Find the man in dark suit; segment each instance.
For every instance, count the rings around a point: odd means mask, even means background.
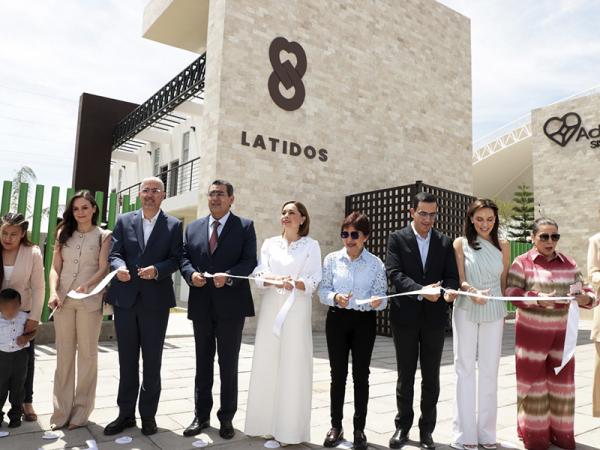
[[[191,223],[186,227],[184,249],[181,265],[181,273],[190,286],[188,309],[188,317],[193,323],[196,351],[195,401],[195,418],[184,432],[184,436],[193,436],[210,426],[209,420],[213,403],[212,392],[215,349],[218,354],[221,384],[220,405],[217,415],[220,422],[219,435],[225,439],[231,439],[235,433],[232,420],[237,409],[238,383],[238,360],[245,317],[254,316],[254,307],[248,280],[233,278],[228,275],[249,276],[256,266],[256,237],[253,222],[235,215],[229,211],[234,201],[233,186],[225,180],[215,180],[211,185],[208,192],[209,215]],[[213,278],[203,277],[204,273],[214,274]]]
[[[402,447],[409,439],[408,434],[413,422],[414,415],[413,408],[414,380],[418,359],[420,363],[422,377],[421,412],[419,423],[421,448],[428,450],[435,448],[432,435],[436,422],[436,409],[439,393],[439,372],[444,341],[444,333],[447,320],[447,302],[454,301],[455,295],[446,294],[443,299],[440,294],[396,297],[391,304],[390,318],[396,353],[398,378],[396,391],[398,412],[395,419],[396,430],[388,445],[395,449]],[[389,236],[386,260],[386,270],[393,289],[397,293],[419,290],[425,287],[441,287],[458,289],[459,279],[451,239],[433,228],[437,213],[437,199],[433,194],[422,192],[415,196],[410,213],[413,220],[409,226],[393,233]]]
[[[160,205],[165,196],[164,183],[158,178],[149,178],[142,181],[139,193],[143,209],[121,215],[118,219],[112,235],[112,244],[109,260],[112,271],[118,269],[116,277],[112,280],[108,293],[108,302],[114,305],[114,320],[119,352],[120,375],[118,395],[119,417],[104,428],[105,435],[118,434],[126,428],[135,426],[135,409],[139,390],[139,411],[142,423],[142,433],[148,436],[157,432],[155,417],[161,392],[161,380],[160,375],[163,347],[169,316],[169,309],[176,305],[171,276],[178,268],[182,249],[182,222],[162,212]],[[143,360],[143,371],[141,391],[139,381],[139,362],[140,348]]]

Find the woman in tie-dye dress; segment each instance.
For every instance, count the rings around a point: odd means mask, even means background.
[[[518,409],[517,431],[527,450],[545,450],[552,444],[565,449],[575,449],[574,428],[575,387],[574,382],[574,356],[557,375],[553,369],[561,365],[567,322],[569,303],[543,299],[554,296],[568,296],[572,291],[580,307],[590,308],[598,304],[593,290],[588,287],[581,287],[582,275],[573,259],[555,250],[560,236],[556,222],[545,217],[534,221],[532,239],[534,246],[530,251],[517,257],[509,270],[506,295],[513,296],[540,297],[537,301],[513,301],[518,308],[516,322],[516,366]]]

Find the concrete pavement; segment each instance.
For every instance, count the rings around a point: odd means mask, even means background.
[[[103,426],[117,417],[116,395],[118,384],[118,356],[115,342],[100,343],[99,372],[96,406],[87,427],[71,431],[61,431],[62,438],[50,441],[41,439],[44,430],[48,430],[52,404],[52,381],[56,361],[54,345],[37,346],[35,390],[34,399],[39,418],[38,423],[25,423],[18,429],[8,429],[5,421],[0,431],[10,431],[10,436],[0,439],[0,450],[27,450],[34,449],[89,448],[86,441],[95,440],[99,449],[179,450],[196,448],[192,444],[199,439],[182,437],[182,433],[193,417],[193,392],[195,365],[192,329],[184,314],[172,314],[164,352],[162,376],[163,390],[157,418],[159,433],[150,437],[143,436],[138,428],[128,430],[122,434],[134,438],[130,444],[121,445],[114,442],[118,436],[109,437],[102,434]],[[369,415],[365,432],[372,448],[387,448],[387,443],[394,430],[396,365],[392,338],[377,337],[371,366]],[[578,449],[600,448],[600,419],[591,417],[591,388],[593,373],[593,347],[589,340],[588,322],[582,322],[576,357],[576,398],[575,429]],[[514,324],[510,322],[506,324],[499,378],[498,438],[503,448],[523,448],[516,435],[516,388],[514,358]],[[311,442],[287,447],[292,449],[319,448],[329,427],[329,367],[324,333],[314,333],[314,370]],[[225,441],[218,436],[218,428],[210,428],[206,434],[198,436],[220,450],[263,449],[264,440],[246,437],[242,434],[253,349],[253,336],[244,336],[239,365],[239,410],[233,423],[238,432],[233,440]],[[454,390],[451,337],[447,336],[441,368],[441,392],[438,407],[438,425],[433,435],[440,450],[446,450],[451,440]],[[349,439],[352,435],[352,417],[353,411],[352,380],[348,380],[344,422]],[[417,401],[420,395],[420,376],[418,371],[414,394]],[[404,448],[411,450],[418,447],[418,441],[413,441]],[[410,436],[418,440],[418,428],[412,428]],[[214,393],[219,391],[218,375],[215,375]],[[218,427],[218,421],[214,413],[210,423]],[[216,394],[214,411],[218,410],[219,398]],[[418,418],[418,403],[414,410]]]

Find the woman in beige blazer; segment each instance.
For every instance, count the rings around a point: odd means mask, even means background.
[[[99,294],[83,299],[68,298],[67,293],[72,290],[82,293],[90,293],[108,272],[108,257],[111,233],[97,226],[99,211],[94,197],[87,191],[79,191],[72,197],[67,206],[57,230],[57,238],[49,280],[50,295],[49,306],[57,311],[54,316],[57,356],[57,366],[55,372],[53,401],[54,411],[50,421],[52,429],[62,428],[67,425],[70,430],[86,425],[95,404],[97,377],[98,343],[102,319],[102,296]]]
[[[593,391],[593,416],[600,417],[600,308],[595,308],[591,336],[591,340],[595,342],[596,357],[595,358],[595,369]],[[587,264],[589,281],[593,286],[597,293],[600,294],[600,232],[589,239]]]
[[[25,334],[35,332],[39,323],[44,302],[45,286],[42,255],[38,246],[32,244],[27,237],[28,224],[23,214],[15,213],[8,213],[0,218],[0,289],[11,288],[17,290],[22,296],[21,310],[30,314],[24,330]],[[25,421],[37,421],[37,416],[32,404],[34,369],[34,340],[27,349],[29,357],[23,408],[24,417]]]

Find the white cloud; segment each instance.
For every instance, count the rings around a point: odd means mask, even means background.
[[[141,22],[146,0],[21,0],[3,3],[0,18],[0,130],[3,138],[0,144],[1,175],[3,179],[10,178],[11,172],[24,164],[32,166],[43,184],[69,185],[71,177],[79,95],[84,92],[140,103],[195,59],[197,55],[143,39],[141,35]],[[538,107],[600,84],[600,41],[597,37],[600,0],[439,0],[443,3],[470,18],[472,27],[473,114],[474,140]]]
[[[30,165],[38,175],[39,182],[48,185],[68,186],[71,179],[79,97],[84,92],[139,103],[144,101],[198,56],[193,54],[141,38],[143,9],[147,0],[44,0],[22,0],[18,2],[3,2],[0,17],[0,132],[4,138],[0,143],[1,179],[9,179],[13,171],[24,165]]]
[[[473,134],[476,139],[529,112],[533,109],[596,86],[600,84],[600,42],[597,31],[600,14],[600,2],[593,0],[439,0],[445,4],[471,19],[473,95]]]

